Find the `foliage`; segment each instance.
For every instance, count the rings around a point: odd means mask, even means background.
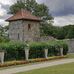
[[[47,47],[46,43],[40,42],[32,42],[34,43],[30,43],[30,57],[28,58],[43,58],[44,56],[44,50],[43,49]]]
[[[69,25],[67,26],[62,27],[58,30],[57,34],[57,38],[60,39],[70,39],[74,38],[74,25]],[[58,32],[59,32],[59,33],[58,34]]]
[[[0,43],[0,50],[4,50],[5,52],[5,60],[12,60],[23,59],[24,58],[23,54],[24,56],[24,49],[26,45],[24,44],[26,43],[18,42],[9,42],[5,43]],[[20,55],[20,53],[21,53],[21,54]]]
[[[18,11],[22,9],[25,9],[30,11],[31,13],[32,11],[32,15],[33,14],[40,17],[44,19],[50,20],[54,18],[49,14],[49,10],[47,6],[43,4],[39,4],[34,0],[26,0],[26,2],[21,2],[21,1],[16,3],[11,6],[10,7],[10,13],[14,14]]]
[[[68,51],[68,45],[64,42],[66,41],[60,40],[50,40],[52,41],[44,42],[36,42],[30,43],[30,50],[31,48],[30,53],[30,58],[44,57],[44,54],[42,54],[44,51],[44,49],[49,49],[48,52],[48,56],[52,56],[56,55],[54,56],[60,55],[60,48],[61,48],[65,49],[63,50],[63,54],[66,55]]]
[[[44,36],[53,36],[53,30],[54,26],[53,28],[52,23],[48,24],[49,23],[41,23],[40,26],[40,32],[41,34],[39,35]]]
[[[44,33],[40,35],[43,35],[47,33],[45,32],[48,32],[50,28],[49,27],[50,24],[52,24],[51,21],[52,19],[53,21],[53,18],[51,14],[50,15],[48,7],[44,4],[39,4],[35,1],[37,0],[26,0],[26,4],[25,2],[21,2],[21,1],[16,3],[11,6],[10,7],[10,13],[14,14],[18,11],[22,9],[25,9],[29,11],[34,15],[41,18],[43,21],[41,23],[41,29],[40,27],[41,33],[42,33]],[[48,24],[47,20],[48,21],[51,22]],[[46,24],[43,24],[44,23]],[[43,31],[44,32],[42,32],[42,31]]]
[[[69,39],[74,38],[74,25],[70,25],[62,27],[56,27],[58,26],[54,27],[56,26],[52,26],[52,22],[53,18],[51,14],[50,15],[49,10],[47,6],[43,4],[39,4],[34,0],[26,0],[26,3],[22,2],[18,2],[14,4],[11,6],[10,7],[10,13],[14,14],[18,11],[23,8],[23,9],[27,9],[28,10],[33,14],[37,16],[42,18],[43,21],[41,22],[40,29],[41,36],[44,35],[48,35],[49,36],[50,35],[58,39],[60,39],[71,38]]]
[[[49,53],[48,52],[48,56],[55,56],[60,55],[60,50],[61,46],[64,50],[63,51],[64,55],[66,55],[68,50],[68,47],[67,45],[64,41],[60,40],[62,41],[58,40],[53,40],[55,41],[41,42],[35,42],[29,43],[30,55],[29,59],[30,58],[43,58],[44,56],[44,49],[48,49]],[[6,62],[8,60],[21,60],[19,59],[24,60],[25,58],[25,53],[24,49],[26,49],[27,45],[26,43],[22,42],[8,42],[4,43],[0,43],[0,50],[4,50],[5,52],[5,58]]]
[[[4,27],[0,26],[0,44],[2,42],[6,42],[10,41],[8,37],[8,35],[7,30],[8,32],[7,26]]]
[[[55,37],[53,38],[62,39],[68,39],[66,38],[70,39],[74,38],[74,25],[70,25],[61,27],[49,25],[48,29],[47,27],[46,29],[46,24],[44,28],[43,27],[43,32],[45,35],[49,35]]]
[[[74,38],[74,26],[70,26],[69,30],[66,37],[67,38],[71,39]]]

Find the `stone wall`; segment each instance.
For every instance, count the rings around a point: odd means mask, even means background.
[[[69,49],[68,53],[69,52],[70,53],[74,53],[74,39],[67,39],[66,41],[68,45]]]
[[[22,30],[23,28],[22,21],[13,21],[9,23],[9,38],[12,40],[18,40],[18,34],[20,34],[21,35],[19,39],[20,40],[22,41],[22,37],[23,35]]]
[[[55,40],[55,38],[51,36],[41,36],[40,39],[41,42],[45,42],[51,40]]]
[[[40,37],[39,24],[39,22],[33,21],[29,21],[21,20],[17,20],[19,21],[14,21],[10,22],[9,27],[9,37],[11,40],[15,40],[26,41],[33,41],[34,39],[35,38]],[[28,30],[28,24],[32,25],[31,26],[31,28],[32,29]]]

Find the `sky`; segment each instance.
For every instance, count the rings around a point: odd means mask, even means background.
[[[37,0],[38,3],[43,3],[48,6],[48,7],[50,11],[49,11],[52,15],[54,18],[54,25],[57,26],[62,26],[70,24],[74,24],[74,0]],[[15,0],[0,0],[0,25],[4,25],[3,24],[7,25],[8,23],[8,22],[3,21],[9,17],[11,16],[6,13],[9,11],[9,7],[15,2],[17,1]]]

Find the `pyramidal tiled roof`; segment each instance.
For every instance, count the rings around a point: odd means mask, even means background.
[[[32,15],[29,11],[22,9],[14,15],[7,19],[6,21],[10,21],[21,20],[26,20],[37,21],[41,21],[41,17],[40,19],[39,17]]]

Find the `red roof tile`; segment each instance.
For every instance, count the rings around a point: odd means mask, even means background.
[[[22,9],[14,15],[7,19],[6,21],[10,21],[21,20],[28,20],[37,21],[41,21],[41,19],[40,18],[33,15],[29,12],[29,11]]]

